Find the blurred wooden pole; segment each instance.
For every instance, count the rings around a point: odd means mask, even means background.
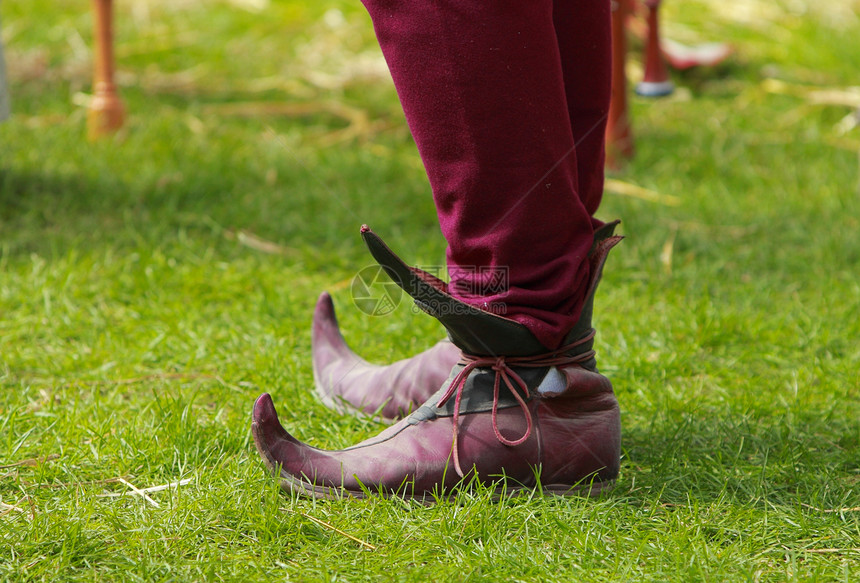
[[[118,96],[114,79],[113,30],[112,0],[92,0],[94,23],[94,94],[88,110],[88,135],[90,139],[96,139],[113,133],[123,125],[124,115],[124,108]]]
[[[620,167],[624,160],[631,158],[634,152],[631,124],[629,119],[627,85],[625,66],[627,50],[626,27],[626,21],[629,11],[629,0],[612,0],[612,92],[606,131],[606,165],[611,169],[616,169]]]

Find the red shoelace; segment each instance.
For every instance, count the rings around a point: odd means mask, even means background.
[[[475,368],[490,368],[496,372],[494,382],[492,416],[492,426],[498,441],[507,446],[518,446],[529,438],[533,429],[533,419],[525,399],[529,399],[529,389],[525,382],[512,367],[532,368],[557,367],[585,362],[596,356],[593,349],[571,356],[566,353],[594,338],[596,330],[592,329],[589,334],[573,343],[561,347],[551,352],[532,356],[518,356],[506,357],[478,356],[462,353],[460,364],[465,366],[454,378],[446,391],[438,401],[437,408],[443,405],[456,393],[453,417],[453,454],[454,468],[460,477],[464,476],[459,460],[458,447],[458,434],[461,399],[468,376]],[[498,429],[497,418],[499,399],[500,381],[503,381],[518,403],[526,418],[527,426],[525,433],[517,440],[510,440],[504,437]]]

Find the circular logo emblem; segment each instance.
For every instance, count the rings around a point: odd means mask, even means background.
[[[391,280],[382,267],[378,266],[369,266],[360,270],[352,280],[351,289],[351,295],[354,303],[359,310],[371,316],[383,316],[392,312],[399,304],[403,293],[400,287]]]

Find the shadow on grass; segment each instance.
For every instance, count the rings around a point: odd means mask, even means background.
[[[119,251],[144,247],[157,248],[189,236],[205,246],[220,245],[236,249],[235,237],[229,238],[230,232],[244,230],[257,233],[269,239],[288,239],[313,217],[313,207],[324,204],[319,200],[308,209],[284,203],[285,195],[278,193],[269,194],[250,177],[229,178],[217,173],[186,166],[176,171],[167,171],[160,175],[143,176],[136,183],[114,173],[90,174],[83,172],[41,172],[0,169],[0,219],[4,233],[3,241],[8,255],[50,254],[61,255],[73,248],[91,250],[101,247]],[[310,237],[303,244],[309,244],[317,234],[310,230]]]
[[[171,215],[191,198],[191,192],[173,194],[158,201],[158,191],[139,184],[132,186],[115,177],[105,176],[92,177],[82,173],[35,172],[1,169],[0,174],[0,219],[4,226],[4,243],[9,254],[52,253],[62,252],[75,246],[116,245],[128,244],[135,240],[140,241],[141,233],[148,232],[147,239],[157,239],[163,237],[165,229],[172,224]]]
[[[424,241],[426,232],[439,232],[430,196],[416,194],[426,186],[414,171],[405,171],[403,158],[395,153],[374,154],[353,146],[326,149],[296,148],[257,132],[236,141],[237,127],[225,125],[215,130],[230,135],[221,143],[218,136],[188,138],[183,133],[161,135],[163,127],[149,128],[123,142],[76,145],[81,150],[64,163],[49,151],[32,160],[13,161],[0,166],[0,219],[3,223],[7,253],[39,253],[68,249],[78,245],[121,248],[162,245],[190,233],[210,246],[224,240],[225,233],[242,231],[284,247],[329,251],[336,256],[361,250],[358,228],[364,222]]]
[[[635,423],[625,428],[623,440],[625,459],[622,467],[626,482],[633,484],[629,494],[646,502],[658,494],[662,503],[683,505],[693,500],[709,502],[726,497],[745,505],[762,503],[791,507],[808,500],[814,504],[823,504],[822,499],[853,497],[855,507],[859,502],[855,487],[860,466],[860,421],[844,415],[844,409],[832,406],[818,410],[811,409],[800,412],[774,410],[754,413],[729,410],[662,415],[651,424]]]

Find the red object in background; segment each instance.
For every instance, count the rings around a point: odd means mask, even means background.
[[[644,79],[636,85],[635,91],[638,95],[646,97],[659,97],[671,94],[674,90],[674,85],[669,78],[661,47],[661,42],[659,28],[659,11],[661,0],[643,0],[647,11],[646,19],[647,25],[647,34],[645,44],[645,58]]]
[[[631,126],[629,115],[625,67],[627,50],[626,21],[630,9],[629,0],[612,0],[612,92],[606,131],[606,166],[611,169],[616,169],[620,167],[623,161],[632,157],[634,152]]]
[[[726,43],[715,42],[692,46],[685,45],[664,37],[661,42],[661,48],[663,56],[671,67],[677,70],[684,70],[698,66],[715,66],[725,60],[732,52],[732,48]]]
[[[114,79],[113,30],[112,0],[93,0],[94,34],[95,47],[94,54],[94,94],[88,110],[88,135],[91,140],[113,133],[123,125],[124,117],[124,108],[118,96]]]
[[[677,70],[683,70],[698,66],[715,66],[731,55],[732,49],[728,44],[716,42],[690,46],[659,36],[659,10],[660,0],[643,0],[648,12],[645,26],[633,19],[635,0],[612,0],[612,94],[606,131],[606,167],[612,170],[618,169],[626,159],[632,158],[634,151],[632,129],[630,119],[625,68],[627,52],[627,30],[645,42],[645,72],[643,81],[637,85],[637,94],[648,96],[668,95],[673,88],[666,69],[666,65]]]

